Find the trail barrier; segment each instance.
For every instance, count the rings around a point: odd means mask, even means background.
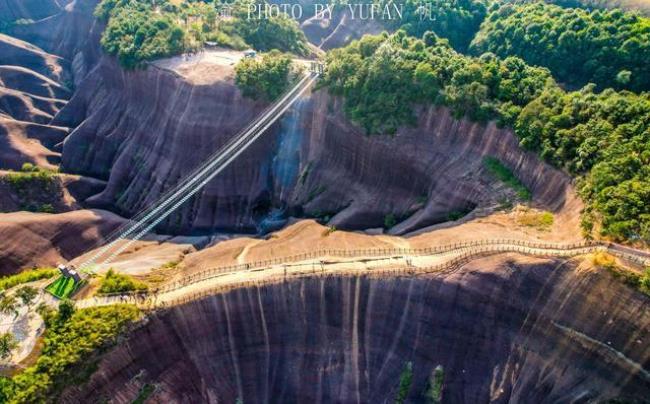
[[[301,277],[338,275],[333,271],[293,271],[287,272],[287,268],[304,266],[323,267],[327,265],[346,262],[326,260],[335,258],[382,259],[427,256],[431,257],[451,255],[450,259],[437,265],[424,267],[404,266],[400,268],[349,270],[338,271],[342,273],[371,273],[410,274],[434,272],[441,272],[455,268],[461,263],[482,255],[511,252],[534,256],[551,257],[571,257],[600,251],[605,252],[640,265],[650,265],[650,257],[641,252],[635,253],[621,251],[620,247],[614,244],[598,242],[555,243],[539,242],[516,239],[488,239],[484,240],[474,240],[423,248],[392,248],[346,249],[324,249],[283,257],[235,265],[208,268],[146,292],[124,293],[96,296],[93,300],[95,304],[132,303],[145,308],[167,307],[210,295],[218,292],[243,287],[256,286]],[[229,283],[197,292],[190,292],[169,302],[162,299],[165,295],[201,282],[206,282],[226,274],[254,272],[276,269],[278,265],[282,265],[284,269],[283,275],[257,280]],[[319,262],[305,262],[316,258]]]

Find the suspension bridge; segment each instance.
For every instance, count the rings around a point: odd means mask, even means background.
[[[133,216],[129,221],[103,239],[103,246],[97,246],[98,250],[87,259],[78,265],[78,271],[85,274],[92,274],[96,265],[107,264],[135,242],[150,232],[167,217],[197,193],[217,175],[221,172],[240,155],[288,110],[316,81],[323,72],[323,65],[316,62],[311,62],[309,67],[287,91],[252,122],[238,133],[228,142],[182,179],[173,187],[167,191],[154,203]]]
[[[159,197],[157,201],[139,212],[123,225],[103,239],[102,243],[96,246],[93,254],[78,265],[77,271],[86,275],[93,275],[96,267],[106,265],[137,241],[150,232],[166,218],[198,192],[217,175],[221,172],[240,155],[272,125],[312,86],[323,72],[323,65],[312,61],[309,67],[283,95],[266,109],[253,121],[234,136],[225,144],[174,186]],[[451,250],[469,256],[489,252],[518,252],[556,256],[576,255],[603,249],[614,254],[646,265],[650,264],[650,255],[641,251],[608,243],[597,243],[585,245],[576,250],[576,246],[543,246],[523,245],[518,242],[504,242],[500,240],[488,240],[475,245],[465,246],[455,246]],[[251,267],[247,264],[245,270],[241,268],[215,271],[216,274],[235,272],[247,273]],[[182,282],[183,286],[207,280],[193,275],[191,280]],[[69,267],[61,266],[64,277],[71,272]],[[395,255],[396,251],[385,252],[379,255]],[[436,255],[439,251],[435,248],[427,253]],[[346,252],[342,256],[354,257],[357,255]],[[209,271],[208,280],[214,277],[213,271]],[[410,256],[414,251],[401,251]],[[283,261],[285,269],[288,261]]]

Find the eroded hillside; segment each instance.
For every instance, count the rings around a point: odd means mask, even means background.
[[[650,386],[650,374],[644,370],[650,360],[647,344],[649,320],[645,298],[615,282],[605,273],[590,270],[588,262],[532,259],[514,255],[504,255],[474,261],[449,274],[412,277],[318,277],[265,286],[242,289],[192,302],[154,316],[101,361],[88,386],[68,389],[63,396],[64,401],[81,402],[106,396],[117,402],[130,402],[145,388],[154,402],[237,400],[248,402],[391,402],[397,394],[400,376],[408,362],[413,365],[413,381],[408,392],[408,402],[425,402],[429,381],[437,365],[445,370],[441,388],[443,402],[556,402],[642,398]]]

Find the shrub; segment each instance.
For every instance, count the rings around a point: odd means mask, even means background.
[[[22,286],[15,292],[15,296],[20,299],[23,304],[29,306],[38,295],[38,290],[30,286]]]
[[[486,157],[484,160],[484,165],[491,174],[514,190],[516,191],[518,197],[524,200],[531,200],[531,193],[519,180],[510,169],[505,166],[501,161],[494,157]]]
[[[287,89],[297,72],[292,66],[292,60],[290,56],[275,51],[263,55],[260,60],[249,58],[244,58],[235,66],[236,76],[236,83],[242,92],[244,96],[256,99],[262,99],[267,101],[271,101],[277,98]]]
[[[384,218],[384,226],[386,229],[390,229],[391,228],[397,224],[397,220],[394,214],[392,213],[388,213]]]
[[[41,268],[39,269],[27,270],[18,274],[0,278],[0,291],[8,289],[20,284],[31,282],[43,279],[51,278],[57,275],[60,272],[54,268]]]
[[[127,275],[116,273],[114,270],[110,269],[105,276],[98,291],[100,294],[117,293],[135,291],[144,291],[148,289],[148,287],[145,283],[138,281]]]
[[[31,163],[26,162],[26,163],[23,164],[21,168],[21,171],[26,172],[38,171],[38,168]]]
[[[444,380],[444,370],[442,366],[438,365],[433,371],[430,377],[426,394],[426,398],[430,404],[439,404],[442,399],[442,391]]]
[[[610,254],[603,252],[596,252],[592,257],[593,264],[606,270],[616,278],[622,281],[627,285],[641,292],[650,297],[650,267],[645,268],[645,270],[640,273],[621,267],[617,263],[615,258]]]
[[[517,222],[521,225],[529,227],[533,227],[537,229],[542,231],[549,230],[552,226],[554,222],[554,217],[552,213],[547,211],[541,212],[530,211],[526,211],[517,216]]]
[[[10,357],[14,349],[18,347],[18,344],[13,334],[9,332],[0,334],[0,360],[4,360]],[[2,398],[2,395],[0,395],[0,398]]]
[[[327,226],[327,228],[323,231],[322,236],[325,237],[326,237],[333,233],[337,231],[337,230],[336,226]]]
[[[395,400],[395,404],[401,404],[405,403],[409,392],[411,388],[413,375],[412,366],[412,362],[407,362],[400,376],[398,391]]]
[[[129,305],[117,305],[75,310],[63,306],[68,304],[63,302],[58,312],[48,309],[41,310],[46,326],[43,351],[35,364],[9,379],[3,379],[0,385],[0,398],[5,397],[10,404],[19,403],[56,402],[59,394],[66,387],[84,382],[92,374],[94,361],[90,360],[94,354],[105,350],[115,342],[117,336],[124,331],[127,325],[139,318],[140,312],[136,307]]]

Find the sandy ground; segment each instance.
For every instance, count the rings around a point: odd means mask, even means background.
[[[36,308],[42,303],[52,304],[55,301],[45,292],[41,289],[51,280],[43,280],[21,285],[4,292],[11,294],[16,288],[28,285],[39,289],[39,294],[29,307],[21,303],[17,310],[18,314],[0,314],[0,333],[11,332],[19,345],[12,353],[11,357],[6,361],[8,364],[15,365],[27,358],[34,348],[37,342],[38,338],[44,330],[45,326],[44,322],[40,315],[36,312]],[[0,367],[3,371],[6,366]]]
[[[473,259],[481,254],[492,254],[507,250],[540,256],[570,257],[588,254],[601,247],[587,247],[570,250],[515,247],[504,244],[487,247],[462,248],[447,252],[421,256],[398,255],[379,257],[370,256],[349,258],[333,257],[324,257],[314,260],[306,260],[289,264],[281,264],[268,267],[212,274],[204,279],[193,282],[168,291],[162,291],[149,299],[137,301],[138,303],[155,307],[172,305],[184,299],[192,299],[198,295],[212,292],[216,289],[236,286],[248,282],[263,283],[278,282],[292,277],[331,274],[341,275],[355,273],[373,274],[379,271],[392,271],[396,273],[400,271],[409,271],[413,273],[445,272],[454,270],[446,265],[457,262],[471,254]],[[136,302],[120,296],[104,297],[91,297],[77,301],[77,307],[88,307],[125,302]]]
[[[123,273],[131,275],[144,275],[166,265],[181,262],[186,255],[197,251],[196,246],[206,245],[210,239],[206,237],[182,237],[160,236],[150,236],[132,244],[128,248],[109,264],[105,264],[94,266],[93,270],[97,273],[101,274],[106,272],[111,268]],[[91,257],[98,250],[93,250],[69,262],[76,267],[80,263]],[[129,240],[123,240],[122,243],[127,243]]]
[[[495,214],[450,227],[442,228],[410,237],[403,237],[384,235],[369,235],[362,232],[328,231],[328,227],[319,224],[312,220],[301,220],[269,236],[264,240],[247,237],[238,238],[222,242],[211,247],[186,256],[181,266],[187,275],[211,267],[241,264],[306,253],[316,250],[331,249],[400,248],[424,248],[471,240],[502,239],[511,239],[568,243],[582,240],[580,230],[572,226],[566,226],[564,221],[556,220],[549,229],[543,230],[521,224],[520,219],[523,215],[532,214],[515,208],[512,212]]]
[[[235,76],[234,67],[244,56],[244,52],[225,48],[216,48],[212,49],[203,49],[199,52],[162,59],[152,62],[154,66],[174,72],[195,85],[210,85],[220,81],[233,81]],[[294,62],[298,63],[308,68],[310,61],[306,59],[295,58]]]
[[[188,54],[162,59],[151,63],[160,68],[173,71],[183,77],[190,82],[197,85],[209,85],[219,81],[234,79],[234,66],[244,56],[243,52],[222,48],[216,49],[206,49],[193,54]]]

